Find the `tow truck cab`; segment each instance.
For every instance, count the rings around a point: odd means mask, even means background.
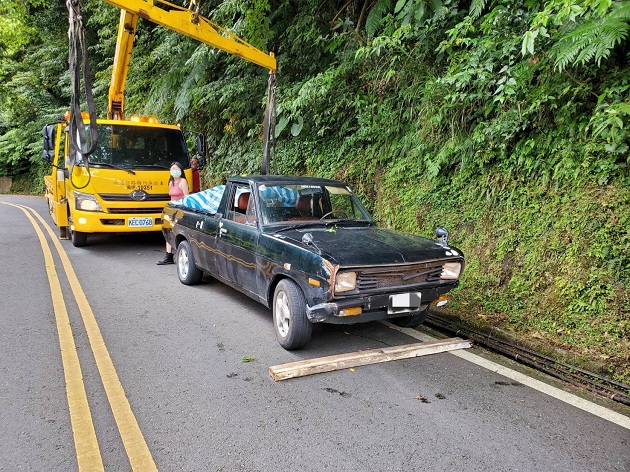
[[[154,119],[148,118],[143,120],[97,120],[98,134],[96,149],[89,156],[71,155],[66,119],[44,127],[44,149],[42,157],[51,165],[51,173],[45,176],[46,196],[50,212],[62,238],[70,238],[75,246],[84,246],[87,242],[87,235],[94,233],[162,231],[162,211],[170,199],[168,191],[169,170],[173,161],[180,162],[185,169],[184,176],[190,184],[192,180],[189,155],[183,133],[178,126],[161,124]],[[85,123],[89,142],[89,122]],[[206,144],[200,139],[199,146]]]

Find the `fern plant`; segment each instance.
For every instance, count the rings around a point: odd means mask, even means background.
[[[608,58],[614,48],[627,40],[630,27],[630,1],[614,3],[609,14],[599,17],[592,18],[564,35],[550,50],[550,54],[554,58],[556,69],[562,70],[571,65],[584,65],[594,60],[599,67],[602,60]]]

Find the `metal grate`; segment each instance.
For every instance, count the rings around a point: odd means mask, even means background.
[[[377,268],[361,269],[357,271],[357,288],[359,292],[365,292],[378,291],[384,289],[409,287],[416,286],[423,283],[435,283],[440,281],[440,277],[444,261],[433,261],[433,262],[401,266]]]
[[[163,210],[162,206],[159,208],[109,208],[107,213],[114,214],[153,214],[157,213],[161,214]]]
[[[111,201],[126,202],[137,201],[132,198],[130,194],[99,194],[101,198],[105,201]],[[167,194],[147,194],[145,199],[141,201],[164,201],[166,202],[170,201],[170,196]]]

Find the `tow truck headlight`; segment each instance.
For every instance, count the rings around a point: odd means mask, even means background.
[[[442,267],[442,271],[440,277],[443,280],[455,280],[459,278],[461,271],[461,263],[457,262],[446,262]]]
[[[76,209],[86,211],[103,211],[99,203],[96,199],[94,195],[74,191],[75,201],[75,205]]]
[[[356,272],[349,271],[347,272],[342,272],[337,274],[335,284],[335,292],[346,292],[355,289],[356,285]]]

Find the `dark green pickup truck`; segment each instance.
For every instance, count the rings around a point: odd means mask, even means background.
[[[354,193],[343,182],[317,178],[264,175],[231,178],[225,185],[190,195],[169,204],[163,212],[163,231],[166,239],[176,250],[176,265],[180,281],[187,285],[199,283],[205,272],[271,308],[278,342],[286,349],[297,349],[307,344],[311,338],[312,324],[321,322],[343,324],[389,319],[400,325],[415,327],[424,322],[429,305],[456,286],[464,268],[464,257],[460,250],[448,245],[446,229],[438,228],[437,241],[378,227]]]

